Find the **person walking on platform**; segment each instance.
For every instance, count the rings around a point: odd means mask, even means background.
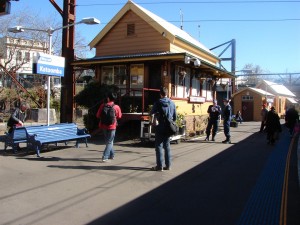
[[[171,168],[171,157],[170,140],[170,136],[165,132],[166,128],[166,125],[162,114],[165,114],[165,117],[176,121],[177,116],[176,111],[175,103],[171,99],[167,97],[168,89],[163,86],[160,90],[160,99],[156,102],[154,104],[150,113],[151,117],[155,115],[158,121],[158,124],[155,129],[155,140],[156,162],[156,166],[151,168],[153,171],[157,171],[170,170]],[[162,165],[165,161],[165,167]]]
[[[225,106],[223,114],[223,118],[224,132],[226,139],[221,143],[227,144],[231,143],[230,125],[232,114],[232,109],[230,105],[230,99],[224,99],[223,102]]]
[[[238,123],[239,121],[241,125],[243,121],[240,110],[238,111],[237,112],[235,116],[235,119]]]
[[[222,113],[221,107],[217,104],[217,100],[213,100],[213,105],[210,105],[208,108],[207,113],[209,113],[208,123],[206,129],[206,136],[205,141],[209,141],[209,137],[212,131],[212,141],[215,141],[215,137],[218,131],[220,121],[221,111]]]
[[[267,118],[268,110],[266,107],[266,106],[265,102],[262,106],[261,113],[261,121],[260,132],[263,132],[266,126],[266,122]]]
[[[110,160],[114,159],[115,153],[113,147],[114,140],[116,132],[117,124],[117,120],[121,118],[122,117],[122,113],[120,108],[118,105],[114,104],[114,102],[117,96],[115,93],[108,93],[108,94],[105,100],[100,106],[97,112],[96,117],[100,119],[99,126],[103,131],[105,139],[105,142],[106,146],[103,153],[102,162],[107,162]]]
[[[269,111],[267,115],[266,126],[267,138],[268,144],[274,144],[276,139],[276,136],[279,134],[277,133],[282,131],[282,130],[280,122],[280,119],[276,111],[275,112],[275,107],[272,106],[270,111]]]
[[[297,123],[298,123],[299,119],[298,111],[296,110],[294,105],[292,105],[287,111],[285,117],[285,124],[288,129],[289,129],[290,135],[293,135],[294,128]]]

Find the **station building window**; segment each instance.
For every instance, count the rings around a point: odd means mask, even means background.
[[[144,65],[142,64],[131,64],[130,67],[130,88],[143,88],[144,86]]]

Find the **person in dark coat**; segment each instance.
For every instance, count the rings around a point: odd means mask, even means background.
[[[212,141],[215,141],[215,137],[218,131],[220,119],[220,116],[222,112],[221,107],[217,104],[217,100],[216,99],[213,101],[213,105],[210,105],[208,108],[207,113],[209,113],[208,123],[206,129],[206,135],[205,141],[209,141],[209,137],[211,133],[211,129],[212,131]]]
[[[176,121],[177,116],[175,103],[171,99],[167,97],[168,90],[165,86],[160,89],[160,99],[154,103],[150,113],[151,116],[156,116],[158,120],[158,124],[155,129],[155,140],[156,162],[156,166],[151,168],[152,170],[156,171],[171,170],[171,165],[172,161],[171,160],[170,137],[166,132],[166,125],[162,115],[163,112],[169,120]]]
[[[261,121],[260,132],[261,132],[265,131],[266,123],[267,115],[268,113],[267,104],[264,103],[262,106],[261,113]]]
[[[223,102],[225,106],[223,114],[223,118],[224,132],[226,139],[221,143],[227,144],[231,143],[230,125],[232,114],[232,109],[230,105],[230,99],[224,99]]]
[[[282,131],[282,130],[280,122],[280,119],[276,111],[275,112],[275,107],[271,107],[271,108],[267,115],[266,126],[267,138],[268,144],[274,144],[276,139],[276,136],[279,134],[277,133]]]
[[[287,111],[285,117],[285,124],[287,128],[288,128],[291,135],[293,134],[294,128],[296,124],[297,122],[298,124],[299,118],[298,111],[296,110],[294,105],[292,105]]]

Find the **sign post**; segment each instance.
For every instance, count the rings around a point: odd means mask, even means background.
[[[37,54],[34,58],[33,69],[33,73],[37,74],[46,75],[48,76],[47,87],[47,124],[49,127],[50,121],[50,77],[53,76],[57,76],[62,77],[64,76],[65,62],[65,58],[63,57],[56,56],[43,53],[37,53]]]

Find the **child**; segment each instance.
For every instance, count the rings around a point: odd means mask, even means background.
[[[235,119],[238,123],[239,121],[241,125],[243,121],[243,120],[241,116],[241,112],[239,111],[238,110],[235,116]]]

